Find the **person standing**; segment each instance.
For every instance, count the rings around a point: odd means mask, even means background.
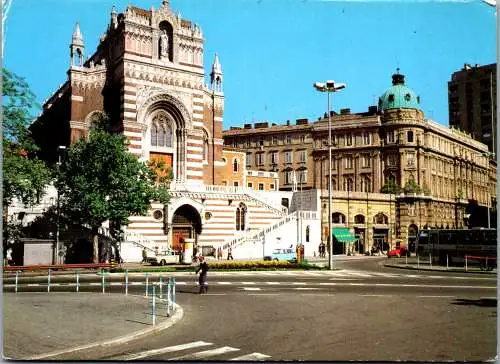
[[[197,275],[199,271],[200,273],[198,283],[199,281],[199,294],[206,293],[208,290],[207,274],[208,270],[208,265],[205,260],[203,256],[199,257],[200,264],[196,272]]]
[[[232,248],[228,248],[228,255],[227,260],[234,260],[233,256],[232,255]]]

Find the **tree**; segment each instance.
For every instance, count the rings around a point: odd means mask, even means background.
[[[31,112],[38,107],[33,93],[24,79],[3,68],[2,72],[3,84],[3,103],[2,107],[3,117],[3,201],[4,211],[3,218],[5,228],[8,224],[7,217],[7,208],[17,197],[25,206],[30,206],[36,203],[43,196],[45,187],[52,179],[51,170],[40,160],[35,157],[37,147],[33,142],[28,127],[32,119]],[[8,234],[4,238],[5,242],[8,238]]]
[[[386,184],[383,185],[381,189],[381,193],[390,194],[397,194],[399,193],[401,189],[399,185],[393,180],[389,180]]]
[[[103,127],[96,127],[90,134],[88,140],[81,139],[70,148],[60,167],[60,172],[57,184],[60,194],[61,212],[74,221],[90,227],[93,235],[93,261],[98,263],[98,230],[102,223],[108,220],[114,224],[128,225],[128,216],[136,214],[145,215],[152,201],[167,203],[169,199],[168,191],[163,186],[155,186],[155,173],[135,156],[128,152],[126,137],[120,134],[111,134]]]

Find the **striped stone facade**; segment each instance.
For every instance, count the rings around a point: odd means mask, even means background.
[[[128,139],[130,152],[144,161],[161,158],[171,168],[173,175],[171,186],[172,198],[168,206],[153,204],[147,216],[131,216],[126,236],[140,237],[142,243],[152,248],[162,245],[173,245],[178,237],[191,238],[197,243],[218,247],[234,237],[264,228],[285,215],[278,204],[274,204],[245,189],[247,174],[244,153],[224,149],[222,136],[224,104],[224,94],[222,90],[222,70],[216,54],[210,77],[210,85],[205,85],[205,72],[203,67],[204,41],[202,30],[198,25],[182,18],[171,10],[167,1],[163,1],[159,9],[144,10],[130,5],[120,15],[112,8],[109,26],[94,53],[84,62],[84,43],[79,24],[75,28],[71,45],[71,64],[68,74],[68,80],[44,105],[44,110],[35,123],[42,125],[51,119],[58,119],[59,125],[52,125],[54,130],[69,129],[69,134],[59,133],[57,142],[45,142],[45,150],[56,149],[55,145],[69,145],[88,135],[95,115],[104,112],[109,116],[114,131],[123,133]],[[268,185],[275,183],[275,179],[270,175],[259,178]]]

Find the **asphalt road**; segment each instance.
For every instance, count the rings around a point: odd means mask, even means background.
[[[452,360],[468,361],[492,359],[496,353],[496,276],[434,272],[407,271],[387,268],[380,265],[377,259],[336,262],[337,271],[281,272],[209,272],[209,292],[205,295],[198,295],[194,275],[177,274],[177,301],[184,309],[184,318],[172,328],[153,337],[103,351],[94,350],[78,359],[203,360],[255,359],[282,360]],[[46,278],[23,278],[19,291],[46,290]],[[75,290],[75,276],[53,277],[51,290]],[[81,291],[101,291],[101,277],[86,274],[82,279]],[[145,291],[145,275],[129,275],[130,292],[140,293]],[[106,292],[123,292],[123,276],[106,277]],[[4,291],[12,290],[12,278],[4,279]],[[148,282],[157,281],[158,277],[148,276]]]

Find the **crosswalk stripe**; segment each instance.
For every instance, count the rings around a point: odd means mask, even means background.
[[[130,355],[120,358],[120,360],[128,361],[129,360],[136,360],[141,359],[147,357],[158,355],[166,353],[173,352],[200,347],[214,345],[211,343],[200,341],[193,342],[174,346],[173,346],[150,350]]]
[[[231,352],[238,351],[241,349],[226,346],[220,348],[209,350],[194,353],[174,358],[168,359],[169,360],[174,360],[195,359],[199,359],[206,358],[212,356],[220,355]]]
[[[259,353],[255,352],[257,353],[254,353],[237,357],[229,360],[232,360],[230,361],[247,360],[262,360],[270,357],[271,356]]]

